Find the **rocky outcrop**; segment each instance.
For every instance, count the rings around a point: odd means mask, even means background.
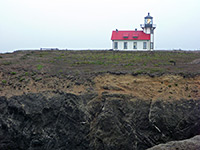
[[[15,96],[8,98],[4,97],[0,97],[0,149],[5,150],[9,149],[30,150],[82,150],[86,149],[97,150],[143,150],[159,144],[170,141],[186,139],[194,136],[200,134],[200,100],[172,100],[168,101],[158,100],[147,100],[139,99],[129,95],[123,94],[113,94],[104,92],[100,98],[97,93],[81,95],[77,95],[56,91],[58,92],[50,92],[34,94],[32,93],[26,94],[19,96]]]
[[[6,100],[5,96],[0,98],[0,149],[3,150],[13,149],[20,150],[62,150],[67,149],[71,150],[74,149],[81,150],[88,149],[89,145],[89,141],[87,137],[89,132],[89,128],[88,119],[83,110],[80,106],[81,101],[80,97],[70,94],[59,93],[53,97],[48,99],[41,94],[31,94],[19,96],[15,96]]]
[[[180,150],[178,149],[185,150],[199,150],[200,148],[200,136],[198,135],[190,139],[179,141],[174,141],[164,144],[160,144],[156,146],[149,149],[147,150]]]
[[[91,137],[92,141],[90,142],[94,149],[124,149],[129,150],[142,149],[146,149],[160,143],[164,143],[168,141],[185,139],[191,137],[200,133],[200,101],[189,100],[171,101],[172,102],[159,100],[157,101],[145,100],[141,100],[130,97],[126,97],[125,95],[108,95],[104,94],[101,101],[96,101],[90,105],[95,108],[92,109],[96,112],[90,125],[91,131]]]

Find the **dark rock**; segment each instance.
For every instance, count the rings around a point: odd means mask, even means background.
[[[74,95],[70,94],[58,94],[58,96],[55,96],[50,99],[46,99],[45,97],[40,94],[28,94],[30,95],[16,96],[9,99],[2,97],[0,99],[0,112],[2,112],[0,115],[0,149],[3,150],[11,149],[30,150],[34,150],[47,149],[45,150],[78,149],[82,150],[84,149],[88,149],[89,143],[87,136],[89,132],[89,126],[87,122],[87,118],[84,113],[79,107],[79,103],[81,102],[80,98]]]
[[[53,91],[51,98],[47,98],[44,94],[31,94],[18,96],[14,96],[10,98],[0,97],[0,149],[5,150],[9,149],[30,150],[85,150],[83,149],[92,150],[144,150],[153,146],[170,141],[186,139],[194,136],[200,134],[200,100],[193,100],[165,101],[159,100],[155,101],[149,100],[142,100],[134,98],[129,95],[103,93],[101,98],[96,93],[92,93],[79,96],[74,95],[57,91]]]
[[[200,133],[200,115],[199,117],[200,111],[200,100],[196,101],[197,100],[186,100],[174,101],[170,102],[158,100],[153,103],[152,104],[150,113],[149,118],[151,123],[163,134],[166,139],[161,138],[165,141],[165,142],[173,140],[181,140],[183,139],[192,137]]]
[[[93,116],[90,126],[91,130],[90,135],[90,146],[94,149],[101,149],[103,146],[103,149],[118,149],[135,150],[133,149],[143,150],[158,144],[161,143],[173,140],[178,140],[185,139],[191,137],[200,133],[200,101],[190,100],[191,101],[186,100],[174,101],[168,102],[159,100],[153,102],[150,100],[146,100],[131,99],[130,97],[119,94],[112,94],[106,93],[102,95],[102,101],[94,101],[90,110]]]

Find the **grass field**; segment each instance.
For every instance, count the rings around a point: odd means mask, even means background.
[[[13,53],[5,54],[0,54],[0,65],[1,71],[13,74],[15,75],[19,72],[23,72],[27,74],[36,74],[38,73],[54,75],[82,75],[99,73],[110,72],[116,72],[136,74],[155,74],[172,73],[195,74],[200,74],[200,63],[196,60],[200,60],[200,52],[186,51],[163,51],[145,52],[137,51],[135,52],[131,51],[127,52],[121,51],[65,51],[53,50],[51,51],[17,51]]]

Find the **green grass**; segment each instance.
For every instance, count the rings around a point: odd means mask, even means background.
[[[148,64],[154,64],[155,68],[156,67],[164,65],[168,65],[171,64],[172,60],[173,62],[177,62],[175,61],[177,58],[181,58],[189,55],[184,55],[180,53],[161,52],[152,53],[148,52],[108,52],[108,51],[103,53],[101,52],[94,52],[96,53],[90,52],[85,52],[85,55],[84,53],[76,55],[71,57],[76,58],[77,62],[76,60],[75,64],[95,64],[99,65],[110,64],[119,64],[124,63],[129,64],[132,62],[140,64],[143,64],[143,66],[148,66]]]
[[[40,70],[43,68],[43,65],[37,65],[37,69]]]
[[[148,73],[152,74],[161,73],[199,73],[199,65],[189,65],[194,60],[200,58],[200,52],[178,51],[179,52],[161,51],[156,51],[152,52],[146,51],[145,52],[139,51],[92,51],[70,51],[68,50],[64,51],[53,50],[49,51],[27,51],[17,52],[12,54],[6,55],[2,55],[0,66],[5,65],[5,69],[11,67],[12,72],[20,73],[17,69],[21,69],[25,72],[28,72],[31,77],[33,72],[39,73],[42,69],[42,73],[49,73],[55,75],[80,74],[85,73],[89,74],[91,73],[114,72],[137,73]],[[28,76],[28,73],[24,73],[22,74]],[[14,67],[16,70],[13,70]]]

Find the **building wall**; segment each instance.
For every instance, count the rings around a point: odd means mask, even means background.
[[[122,40],[124,41],[118,40],[113,40],[112,43],[112,49],[115,50],[131,50],[138,51],[136,50],[145,51],[150,50],[150,40],[139,40],[141,41],[133,40],[129,41],[131,40]],[[114,42],[118,42],[118,49],[114,49]],[[143,49],[143,42],[147,42],[147,49]],[[137,49],[133,49],[133,46],[134,42],[137,42]],[[127,44],[127,49],[124,49],[124,42],[127,42],[128,46]]]

